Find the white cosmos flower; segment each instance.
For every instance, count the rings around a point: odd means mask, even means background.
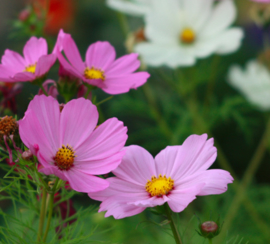
[[[107,0],[107,5],[113,9],[117,10],[124,13],[136,16],[143,16],[149,11],[152,0]]]
[[[157,66],[166,65],[172,68],[179,66],[190,66],[195,64],[197,58],[204,58],[214,53],[221,54],[226,54],[236,51],[239,47],[243,36],[243,32],[241,28],[230,27],[236,17],[236,8],[232,0],[224,0],[216,2],[213,0],[155,0],[151,2],[151,9],[145,17],[146,24],[145,31],[145,35],[148,41],[140,43],[135,46],[135,50],[141,55],[145,63],[152,66]]]
[[[245,70],[242,69],[237,65],[232,66],[229,71],[228,77],[229,83],[243,94],[246,98],[248,100],[262,110],[270,110],[270,73],[268,69],[256,60],[252,60],[248,62]]]

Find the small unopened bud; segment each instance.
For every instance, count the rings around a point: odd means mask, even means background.
[[[213,221],[208,221],[204,222],[201,226],[201,230],[205,233],[207,234],[216,232],[218,229],[218,225]]]
[[[31,161],[33,159],[33,155],[31,151],[29,150],[25,151],[22,153],[22,158],[27,161]]]
[[[30,14],[31,14],[29,9],[27,8],[25,9],[23,9],[19,14],[18,19],[23,22],[27,20],[29,18]]]
[[[220,229],[221,229],[217,223],[213,221],[207,221],[199,225],[200,232],[198,233],[202,236],[206,238],[211,239],[218,235],[220,233]]]

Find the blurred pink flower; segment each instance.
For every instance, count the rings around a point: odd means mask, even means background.
[[[85,58],[85,62],[82,61],[79,51],[75,43],[70,34],[67,34],[60,30],[54,51],[57,55],[60,62],[64,69],[74,76],[75,76],[87,83],[100,88],[105,92],[111,94],[119,94],[128,92],[131,89],[135,89],[145,83],[150,75],[146,72],[140,72],[132,73],[139,68],[140,62],[138,59],[138,54],[133,53],[124,56],[115,60],[116,54],[114,47],[109,43],[105,41],[103,42],[99,41],[89,46]],[[60,53],[63,51],[67,59]]]
[[[52,97],[41,96],[35,96],[30,103],[23,119],[19,121],[19,133],[23,142],[32,152],[43,166],[39,171],[47,175],[53,174],[65,181],[69,182],[71,188],[79,192],[93,192],[103,190],[109,186],[109,182],[93,175],[98,175],[107,173],[114,169],[119,165],[124,154],[123,147],[127,138],[127,128],[123,126],[123,123],[114,118],[109,119],[96,128],[98,120],[98,114],[96,106],[91,103],[91,101],[81,98],[68,102],[60,112],[59,103]]]
[[[213,138],[207,140],[207,135],[205,134],[200,136],[196,135],[189,136],[181,146],[168,146],[163,150],[154,158],[146,150],[141,147],[133,145],[125,148],[126,152],[119,167],[112,172],[117,176],[106,179],[110,182],[110,187],[103,191],[95,193],[88,193],[90,197],[96,200],[102,201],[99,211],[107,211],[104,217],[113,216],[118,219],[138,214],[148,207],[153,207],[158,205],[162,205],[167,202],[173,212],[181,212],[198,196],[224,193],[227,189],[227,184],[232,183],[233,179],[227,171],[216,169],[206,170],[212,165],[215,160],[217,155],[217,151],[213,144]]]
[[[270,0],[250,0],[254,2],[258,2],[269,3],[270,1]]]
[[[53,80],[49,79],[45,81],[42,85],[45,90],[48,94],[49,95],[55,98],[57,98],[58,94],[59,94],[57,89],[56,82]],[[42,90],[40,89],[39,88],[38,95],[40,95],[44,94]]]
[[[27,42],[24,47],[23,51],[24,57],[16,52],[7,49],[2,57],[0,67],[0,80],[6,82],[19,82],[32,81],[36,79],[41,77],[46,74],[54,63],[56,59],[56,54],[48,54],[48,49],[46,40],[42,38],[31,37]]]

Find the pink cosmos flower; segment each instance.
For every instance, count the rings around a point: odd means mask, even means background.
[[[53,52],[57,53],[59,61],[65,70],[87,83],[100,88],[105,92],[111,94],[116,94],[125,93],[142,85],[146,82],[149,76],[148,72],[139,72],[133,73],[140,67],[140,62],[138,59],[138,54],[133,53],[124,56],[115,60],[116,56],[115,50],[111,44],[105,41],[103,42],[99,41],[89,46],[85,58],[85,62],[82,61],[80,54],[76,45],[70,34],[67,34],[60,30],[58,37],[57,43]],[[62,49],[67,59],[65,59],[61,53]]]
[[[23,119],[19,121],[19,133],[23,142],[32,152],[43,166],[39,171],[47,175],[53,174],[65,181],[69,182],[71,188],[79,192],[93,192],[103,190],[109,186],[109,182],[93,175],[98,175],[107,173],[114,169],[119,165],[124,154],[123,147],[127,138],[127,128],[123,126],[123,123],[114,118],[109,119],[96,128],[98,120],[98,114],[96,106],[91,103],[91,101],[81,98],[72,100],[66,104],[60,109],[58,102],[51,96],[40,95],[35,97],[30,103]]]
[[[227,171],[216,169],[206,170],[212,165],[215,160],[217,155],[217,151],[213,144],[213,138],[207,140],[207,134],[202,135],[190,135],[181,146],[169,146],[162,150],[154,159],[146,150],[141,147],[133,145],[125,148],[126,152],[119,167],[112,172],[117,176],[106,179],[110,182],[110,187],[103,191],[95,193],[88,193],[90,197],[96,200],[102,201],[99,211],[107,211],[105,218],[111,215],[118,219],[138,214],[148,207],[153,207],[158,205],[162,205],[167,202],[173,212],[182,212],[188,205],[192,201],[198,196],[214,194],[220,194],[226,191],[228,183],[232,183],[233,179]]]
[[[56,58],[56,54],[48,54],[48,49],[46,40],[42,38],[31,37],[27,42],[24,47],[23,51],[24,57],[16,52],[7,49],[2,57],[0,67],[0,80],[6,82],[19,82],[32,81],[36,79],[41,77],[47,73],[51,67],[55,62]]]

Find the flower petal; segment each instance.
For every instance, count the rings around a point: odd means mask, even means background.
[[[221,194],[227,191],[227,186],[228,184],[233,182],[233,179],[229,172],[228,172],[224,170],[215,169],[211,169],[213,170],[208,170],[199,172],[189,176],[185,177],[177,182],[176,188],[179,190],[188,188],[203,184],[203,186],[199,193],[196,195],[202,195]]]
[[[95,176],[86,174],[76,170],[72,167],[71,169],[67,171],[63,171],[63,172],[68,180],[70,185],[73,190],[80,192],[85,192],[85,193],[101,191],[109,187],[109,182],[105,180]]]
[[[39,153],[44,160],[39,161],[46,167],[52,160],[52,156],[54,155],[54,151],[51,144],[50,143],[35,113],[30,109],[28,109],[25,114],[24,118],[19,121],[19,131],[20,137],[24,144],[31,150],[34,155],[36,155],[36,151],[35,151],[33,146],[38,145],[39,149]]]
[[[206,36],[210,38],[214,35],[218,35],[220,33],[232,24],[236,17],[236,8],[232,0],[224,0],[219,2],[218,2],[216,6],[214,8],[211,16],[208,20],[206,25],[204,27],[200,32],[201,35]]]
[[[84,62],[83,62],[78,49],[75,43],[70,34],[62,33],[62,44],[63,50],[67,58],[70,63],[79,73],[83,73],[85,66]],[[65,67],[62,63],[61,61],[61,64]]]
[[[68,180],[64,173],[57,168],[58,167],[53,166],[51,167],[46,167],[39,169],[39,173],[40,172],[46,175],[54,175],[61,179],[65,181],[69,181]]]
[[[89,100],[82,98],[72,100],[65,105],[61,113],[60,118],[60,143],[66,145],[68,144],[73,147],[75,152],[80,146],[90,135],[93,131],[97,124],[98,120],[98,112],[96,106],[92,104]]]
[[[179,190],[173,190],[169,196],[168,195],[169,200],[167,202],[172,211],[176,212],[180,212],[184,210],[195,198],[196,200],[196,195],[198,195],[201,190],[203,186],[203,184],[199,184],[197,185],[192,187]]]
[[[155,163],[153,158],[151,154],[143,148],[139,146],[135,145],[130,145],[132,146],[125,147],[126,153],[123,158],[121,163],[117,169],[113,171],[114,174],[121,179],[131,183],[145,187],[147,180],[151,180],[152,175],[153,176],[157,176],[157,174],[155,168]]]
[[[184,142],[182,146],[168,146],[157,155],[155,159],[158,174],[169,176],[176,181],[178,179],[182,178],[186,175],[190,175],[196,173],[194,172],[203,171],[209,168],[213,163],[216,158],[217,154],[217,150],[213,145],[213,139],[206,140],[208,135],[204,134],[200,136],[196,135],[192,135],[187,138]],[[166,164],[163,163],[166,162]]]
[[[102,124],[97,127],[89,137],[81,146],[76,149],[77,156],[76,161],[78,164],[83,161],[88,162],[95,160],[105,159],[114,155],[118,153],[123,147],[127,139],[127,128],[123,126],[123,122],[120,121],[115,118],[112,118],[107,120]],[[119,164],[121,161],[121,157],[122,157],[119,153]]]
[[[90,45],[87,50],[85,59],[87,67],[91,68],[92,67],[103,70],[104,71],[112,64],[115,59],[116,55],[114,47],[108,42],[103,42],[99,41],[95,43]]]
[[[136,73],[113,77],[109,77],[104,81],[105,87],[101,88],[104,91],[109,94],[115,95],[118,94],[126,93],[127,92],[131,89],[135,89],[140,86],[141,86],[146,82],[150,75],[146,72],[136,72]]]
[[[138,59],[138,54],[136,53],[130,53],[132,54],[125,55],[121,57],[114,61],[106,71],[106,77],[108,76],[112,77],[115,76],[119,76],[124,74],[128,74],[133,72],[138,69],[140,65],[140,61]]]
[[[58,102],[52,97],[50,96],[48,97],[44,95],[39,95],[41,96],[35,96],[33,100],[29,103],[28,109],[32,110],[37,118],[45,135],[45,136],[49,142],[49,143],[54,150],[54,154],[56,152],[61,145],[59,135],[59,131],[60,111]]]
[[[2,57],[1,62],[3,66],[9,70],[11,71],[10,76],[12,76],[15,74],[13,73],[21,72],[25,69],[27,65],[26,62],[21,55],[16,52],[7,49]]]
[[[49,54],[51,55],[46,55],[42,56],[38,59],[36,67],[35,74],[36,77],[40,77],[47,73],[53,65],[55,63],[56,59],[56,55],[54,54]]]
[[[49,54],[48,53],[48,49],[46,40],[43,38],[39,38],[39,39],[35,37],[31,37],[27,42],[24,47],[23,52],[26,62],[27,65],[32,65],[36,63],[41,56]]]

